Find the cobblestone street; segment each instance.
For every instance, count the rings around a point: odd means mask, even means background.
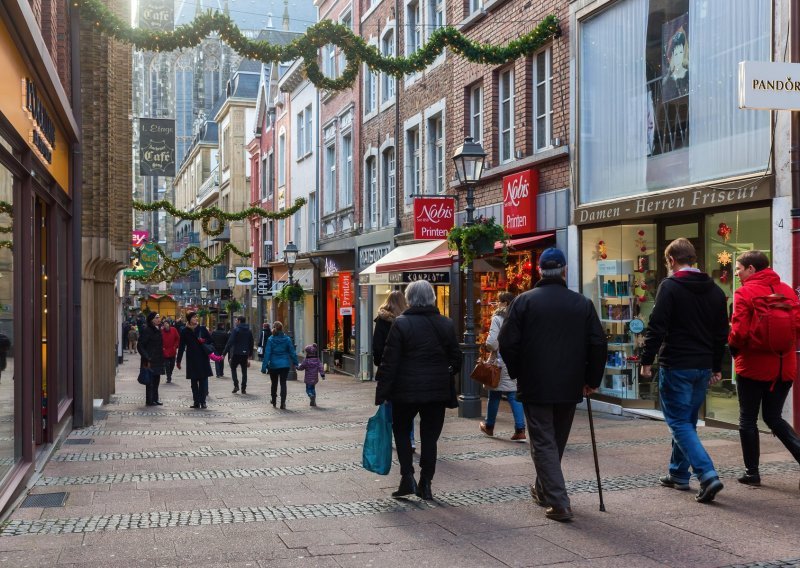
[[[145,407],[144,390],[135,380],[138,358],[128,357],[117,378],[117,392],[91,428],[74,431],[46,466],[31,494],[68,493],[62,507],[18,507],[0,529],[0,564],[10,566],[254,566],[270,567],[445,566],[800,566],[800,543],[797,538],[800,468],[772,436],[762,435],[763,487],[754,489],[736,483],[741,458],[737,432],[707,428],[700,431],[726,485],[713,505],[695,504],[693,492],[677,492],[658,486],[657,477],[664,472],[669,450],[668,431],[662,422],[596,414],[596,428],[607,513],[599,512],[587,416],[579,410],[563,463],[577,520],[569,525],[546,520],[527,492],[534,473],[527,445],[509,441],[514,427],[510,415],[501,411],[494,440],[479,433],[477,420],[460,419],[450,410],[439,447],[440,461],[433,487],[436,502],[390,499],[400,477],[396,468],[385,478],[361,469],[361,444],[367,419],[373,412],[374,384],[334,374],[318,386],[318,407],[310,408],[301,382],[289,382],[288,410],[273,409],[269,403],[269,380],[251,366],[247,395],[231,394],[231,380],[211,378],[208,410],[192,410],[190,389],[182,371],[161,388],[162,407]]]

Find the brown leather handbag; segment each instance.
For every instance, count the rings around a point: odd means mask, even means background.
[[[501,368],[497,363],[497,359],[496,352],[492,351],[489,356],[484,359],[479,358],[470,376],[472,379],[491,389],[497,388],[500,382]]]

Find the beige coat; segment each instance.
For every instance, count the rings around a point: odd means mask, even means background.
[[[489,334],[486,340],[486,347],[492,350],[496,354],[498,362],[501,368],[501,375],[500,382],[495,390],[503,392],[517,392],[517,384],[516,380],[511,378],[499,352],[499,344],[498,337],[505,318],[503,314],[496,312],[492,317]]]

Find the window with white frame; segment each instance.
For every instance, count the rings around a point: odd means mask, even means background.
[[[305,133],[305,140],[304,145],[306,154],[311,154],[313,151],[313,146],[312,111],[312,105],[308,105],[305,109],[304,116],[305,125],[304,129]]]
[[[347,61],[344,50],[340,49],[338,59],[338,70],[340,74],[344,72],[347,64]],[[348,11],[345,15],[342,16],[340,20],[340,24],[351,30],[353,25],[352,17],[352,13]]]
[[[335,206],[336,178],[336,150],[335,145],[331,144],[325,147],[325,168],[324,173],[325,177],[324,184],[324,213],[333,213]]]
[[[420,0],[414,0],[406,5],[406,30],[407,35],[406,39],[405,48],[406,55],[411,55],[421,47],[422,39],[422,21],[420,5]]]
[[[444,139],[442,114],[440,113],[427,120],[427,145],[428,149],[427,158],[429,177],[431,191],[438,194],[444,192]]]
[[[396,171],[395,150],[393,147],[384,150],[382,158],[383,188],[384,225],[388,225],[395,222],[396,216]]]
[[[286,223],[284,219],[280,219],[278,222],[277,235],[277,247],[276,251],[280,258],[284,257],[284,252],[285,247],[286,239],[285,240]]]
[[[294,231],[294,242],[302,251],[302,209],[296,212],[293,217]]]
[[[369,114],[377,110],[377,79],[376,74],[365,65],[363,77],[364,85],[364,114]]]
[[[533,75],[534,87],[533,91],[534,131],[534,151],[540,151],[551,147],[552,131],[552,48],[548,47],[535,55],[533,62]]]
[[[278,187],[285,185],[286,163],[286,138],[285,134],[280,134],[278,140]]]
[[[477,142],[483,142],[483,88],[480,84],[470,88],[468,105],[469,111],[469,135]]]
[[[317,205],[316,193],[312,192],[309,196],[307,211],[309,232],[308,235],[308,251],[314,251],[317,247],[317,228],[316,203]]]
[[[377,172],[377,165],[375,157],[372,156],[366,159],[365,170],[366,193],[367,213],[370,228],[376,228],[379,222],[378,199]]]
[[[513,70],[509,69],[500,73],[499,78],[499,159],[501,163],[508,162],[514,158],[514,83]]]
[[[334,44],[328,44],[325,49],[326,49],[325,58],[325,73],[327,77],[333,78],[337,77],[336,60],[336,48]]]
[[[417,126],[406,130],[406,156],[405,197],[406,203],[410,203],[412,199],[412,195],[419,195],[421,192],[421,159],[420,136],[420,128]]]
[[[349,206],[353,204],[353,172],[352,167],[353,153],[352,134],[348,133],[342,136],[342,150],[341,154],[342,164],[342,178],[341,182],[342,194],[342,202],[340,205],[343,207]]]
[[[426,28],[428,37],[435,31],[440,28],[444,27],[445,21],[444,0],[426,0],[428,5],[427,24]]]
[[[382,73],[381,96],[381,102],[386,102],[394,98],[395,94],[395,84],[396,80],[393,76],[386,73]],[[394,57],[394,30],[389,30],[384,36],[382,40],[381,49],[382,54],[387,57]]]
[[[260,165],[261,172],[260,181],[260,198],[265,199],[267,195],[268,185],[269,181],[268,158],[266,155],[262,158]]]
[[[469,13],[471,14],[475,13],[479,11],[483,8],[483,0],[470,0],[469,3]]]
[[[304,111],[297,114],[296,139],[296,158],[299,159],[303,158],[305,155],[305,128]]]
[[[267,198],[273,198],[275,179],[275,174],[274,153],[270,151],[267,157],[268,162],[267,175]]]

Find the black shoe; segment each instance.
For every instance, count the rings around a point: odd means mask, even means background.
[[[746,485],[755,486],[761,486],[761,481],[760,474],[757,473],[755,474],[746,473],[737,479],[738,482]]]
[[[190,406],[190,408],[197,409],[200,407],[199,404],[194,404]]]
[[[246,388],[242,387],[241,392],[242,395],[246,394]]]
[[[310,406],[315,407],[316,405],[316,396],[311,396],[310,399]]]
[[[695,498],[698,503],[709,503],[713,501],[717,493],[725,487],[718,477],[714,477],[701,484],[701,488]]]
[[[167,378],[166,381],[166,383],[171,383],[172,381],[172,379],[171,378]]]
[[[276,398],[274,397],[271,398],[271,403],[273,407],[276,407]]]
[[[234,394],[238,392],[239,392],[239,388],[238,387],[234,387],[233,391],[231,392]]]
[[[416,489],[415,494],[421,499],[429,501],[433,499],[431,488],[431,481],[421,477]]]
[[[560,522],[568,522],[572,520],[574,516],[572,511],[570,507],[564,508],[564,509],[550,506],[545,511],[545,516],[550,519]]]
[[[670,475],[666,475],[659,478],[659,480],[662,486],[682,491],[690,490],[690,486],[688,482],[685,483],[674,480]]]
[[[161,406],[163,405],[163,403],[159,401],[156,401],[152,404],[156,405]]]
[[[280,405],[280,409],[286,409],[286,405],[285,401],[282,401]]]
[[[201,409],[206,409],[207,407],[206,403],[201,403],[200,406]]]
[[[533,500],[536,504],[542,507],[547,507],[547,504],[544,498],[544,496],[539,493],[534,485],[530,485],[530,493]]]
[[[146,406],[155,406],[156,404],[152,402],[146,402]]]
[[[391,494],[394,498],[407,496],[416,493],[417,489],[417,484],[412,473],[401,477],[401,481],[398,490]]]

